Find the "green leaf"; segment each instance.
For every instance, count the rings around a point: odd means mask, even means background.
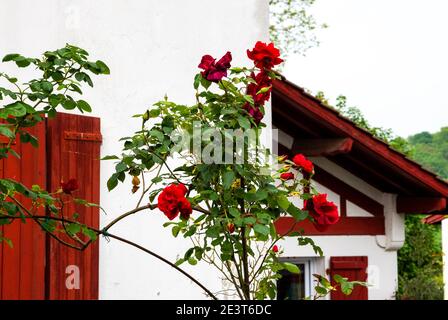
[[[296,274],[300,274],[300,270],[298,266],[295,264],[287,262],[283,262],[282,264],[285,269],[290,272]]]
[[[4,125],[0,125],[0,134],[9,138],[10,139],[14,139],[15,137],[14,133],[6,126]]]
[[[11,104],[5,106],[4,108],[0,109],[0,118],[6,119],[10,116],[19,117],[26,115],[27,111],[26,112],[27,109],[26,104],[19,101],[18,101]]]
[[[156,137],[159,141],[163,141],[164,139],[164,135],[161,131],[153,129],[149,132],[151,136]]]
[[[191,257],[188,259],[188,263],[192,265],[196,265],[197,264],[197,260],[193,257]]]
[[[86,227],[82,227],[82,233],[88,237],[93,241],[97,239],[97,233],[94,231]]]
[[[345,295],[349,295],[351,294],[353,290],[354,284],[350,282],[342,282],[341,285],[341,290]]]
[[[194,89],[196,90],[198,89],[201,82],[201,79],[202,77],[200,73],[199,73],[195,76],[194,81]]]
[[[127,170],[128,166],[125,163],[121,162],[117,164],[115,168],[116,172],[122,172],[126,170]]]
[[[73,235],[75,235],[79,232],[81,231],[81,225],[77,223],[71,223],[66,226],[67,232]]]
[[[243,98],[252,105],[254,105],[254,100],[252,96],[248,95],[244,95]]]
[[[103,160],[117,160],[120,158],[114,155],[106,155],[108,156],[104,156],[104,157],[100,159]]]
[[[305,210],[301,210],[291,203],[287,209],[287,212],[297,221],[301,221],[305,220],[308,216],[308,212]]]
[[[77,103],[78,108],[83,111],[87,112],[91,112],[92,110],[91,106],[85,101],[83,100],[78,100]]]
[[[62,107],[67,110],[71,110],[75,109],[77,105],[75,101],[69,98],[68,98],[62,101]]]
[[[182,259],[177,260],[175,263],[176,266],[178,266],[185,262],[185,260],[181,258]]]
[[[288,199],[285,195],[279,195],[277,198],[277,202],[280,208],[287,210],[290,205],[290,201]]]
[[[181,229],[180,227],[176,225],[176,227],[175,225],[172,229],[172,235],[175,237],[177,237]]]
[[[53,86],[50,82],[46,81],[42,81],[40,84],[41,89],[47,92],[48,93],[52,92],[53,90]]]
[[[12,54],[7,54],[2,60],[2,62],[6,62],[15,60],[16,58],[20,57],[20,54],[14,53]]]
[[[20,56],[13,59],[18,67],[24,68],[25,67],[29,66],[31,62],[31,60],[22,56]]]
[[[117,174],[113,174],[108,180],[107,182],[107,186],[109,191],[113,190],[118,184],[118,181]]]
[[[249,216],[251,217],[244,217],[243,222],[245,223],[243,224],[248,224],[253,225],[257,221],[255,217]]]
[[[336,283],[340,283],[344,281],[344,278],[341,276],[337,274],[336,273],[333,277],[333,279],[334,279]],[[346,278],[345,280],[347,280]]]
[[[239,125],[244,129],[250,129],[251,125],[249,120],[245,117],[241,116],[239,116],[237,120],[238,120]]]
[[[254,227],[255,232],[265,235],[269,235],[270,231],[270,228],[268,226],[260,224],[255,224]]]
[[[224,189],[229,189],[233,182],[235,178],[235,173],[232,171],[228,171],[223,174],[223,185]]]
[[[151,118],[155,118],[159,116],[161,111],[159,110],[161,109],[154,109],[147,111],[149,113],[147,113],[150,119]]]
[[[328,294],[328,290],[325,288],[319,286],[315,286],[315,289],[316,293],[321,294],[319,295],[324,295]]]
[[[97,67],[100,69],[102,74],[110,74],[110,70],[109,68],[103,61],[97,60],[96,63]]]
[[[233,217],[237,218],[240,217],[240,213],[241,214],[239,210],[233,207],[231,207],[229,208],[229,212]]]

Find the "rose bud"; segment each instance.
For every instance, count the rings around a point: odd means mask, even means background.
[[[233,223],[229,223],[227,224],[227,228],[229,232],[229,233],[233,233],[235,231],[235,227]]]
[[[132,183],[134,186],[139,186],[140,184],[140,180],[138,176],[133,176]]]
[[[277,158],[278,162],[283,162],[289,157],[287,155],[283,155],[281,156],[280,156]]]
[[[286,172],[288,173],[282,173],[280,176],[281,179],[286,181],[287,180],[293,180],[294,178],[294,174],[290,172]]]
[[[275,245],[272,247],[272,251],[275,253],[276,253],[280,250],[279,249],[277,245]]]

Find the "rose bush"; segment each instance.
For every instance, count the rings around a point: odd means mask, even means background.
[[[198,66],[200,70],[193,80],[196,103],[190,106],[172,102],[166,97],[141,114],[135,115],[141,119],[141,128],[131,136],[123,138],[124,144],[121,154],[105,156],[103,160],[116,160],[115,172],[107,181],[108,190],[112,190],[120,183],[125,183],[128,176],[131,180],[131,192],[140,194],[136,208],[124,213],[100,230],[66,217],[62,214],[63,204],[69,201],[88,206],[96,205],[74,197],[79,185],[75,179],[61,182],[61,188],[53,193],[34,185],[31,190],[19,182],[9,179],[0,179],[0,222],[5,225],[16,219],[36,221],[47,232],[62,243],[82,251],[100,234],[131,245],[172,266],[202,288],[212,299],[217,296],[179,266],[186,262],[194,266],[200,261],[205,261],[221,273],[222,277],[232,285],[233,294],[242,299],[273,299],[276,295],[276,282],[281,276],[281,270],[298,273],[298,266],[279,259],[280,249],[277,243],[285,237],[296,237],[298,245],[311,245],[317,254],[322,255],[322,250],[308,237],[301,233],[278,234],[274,222],[281,217],[293,217],[297,224],[307,219],[312,221],[318,230],[324,230],[339,220],[337,207],[323,195],[317,194],[311,186],[314,169],[313,163],[300,154],[288,160],[286,156],[276,157],[261,146],[260,139],[266,102],[271,98],[272,81],[278,77],[273,68],[283,61],[274,45],[257,42],[253,50],[247,50],[247,57],[253,61],[254,67],[231,67],[232,56],[229,51],[218,61],[210,55],[204,55]],[[27,58],[17,54],[7,55],[3,61],[14,61],[19,67],[36,66],[43,72],[42,78],[29,81],[24,90],[16,84],[17,79],[0,73],[18,92],[0,86],[0,101],[5,95],[14,101],[0,109],[0,116],[9,123],[0,125],[0,133],[7,136],[10,142],[0,150],[0,156],[4,157],[13,152],[11,145],[17,133],[22,139],[37,146],[37,140],[23,129],[55,115],[57,106],[70,110],[76,108],[83,112],[90,112],[91,108],[86,101],[73,98],[71,93],[82,93],[78,80],[93,86],[88,72],[107,75],[110,71],[102,61],[87,61],[88,52],[68,44],[65,48],[45,53],[43,59]],[[155,252],[108,232],[111,227],[132,214],[157,209],[168,218],[163,227],[169,227],[174,237],[183,236],[192,246],[173,264]],[[325,277],[317,276],[316,292],[321,296],[335,289]],[[338,276],[334,280],[348,293],[355,283]],[[28,207],[18,200],[18,194],[32,200],[32,208]],[[38,208],[45,208],[51,214],[39,215]],[[298,199],[303,200],[303,207],[292,203]],[[177,159],[177,167],[172,167],[170,159]],[[72,242],[62,240],[60,234],[65,234]],[[80,234],[87,236],[91,240],[83,241]],[[277,159],[278,163],[269,160]]]
[[[321,253],[320,248],[309,238],[298,232],[280,236],[276,231],[274,222],[281,217],[291,216],[298,222],[310,219],[318,230],[324,230],[339,219],[337,208],[333,203],[326,201],[326,195],[317,195],[311,186],[314,169],[313,163],[300,154],[294,156],[292,161],[283,156],[278,158],[279,164],[270,163],[268,159],[276,158],[268,153],[261,156],[263,149],[259,142],[261,130],[266,126],[263,122],[265,104],[270,98],[273,80],[278,77],[272,68],[282,62],[279,51],[271,44],[257,42],[253,49],[247,51],[247,57],[253,61],[254,67],[231,67],[231,52],[227,53],[218,61],[209,55],[203,56],[198,67],[202,70],[195,76],[193,86],[196,91],[196,104],[187,106],[170,101],[167,97],[139,116],[142,120],[141,129],[132,136],[125,139],[122,155],[112,155],[104,158],[118,160],[116,166],[117,170],[108,181],[110,191],[120,182],[125,182],[126,175],[141,176],[141,180],[151,181],[150,186],[141,191],[141,199],[149,199],[150,205],[158,208],[169,218],[164,227],[170,227],[173,236],[186,238],[192,245],[175,264],[180,265],[184,263],[195,265],[201,260],[215,267],[233,287],[233,294],[242,299],[254,299],[274,298],[276,294],[276,281],[281,276],[279,271],[286,269],[291,272],[299,272],[298,266],[279,260],[277,242],[287,235],[297,237],[299,245],[311,245],[317,253]],[[172,168],[169,163],[172,158],[181,159],[180,165]],[[304,207],[297,207],[292,201],[298,198],[304,201]],[[331,286],[320,281],[321,291]]]

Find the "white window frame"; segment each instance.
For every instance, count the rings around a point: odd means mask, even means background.
[[[315,292],[313,282],[314,280],[312,275],[316,273],[317,267],[317,259],[314,257],[281,257],[278,259],[282,262],[287,262],[295,264],[302,264],[304,265],[305,297],[311,297],[315,295]]]

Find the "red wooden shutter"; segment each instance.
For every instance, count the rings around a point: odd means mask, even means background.
[[[72,194],[77,198],[82,198],[90,202],[99,203],[100,146],[101,142],[100,125],[100,118],[58,113],[57,118],[48,120],[47,129],[48,172],[49,190],[57,190],[62,182],[75,177],[79,184],[79,189]],[[80,252],[62,245],[52,239],[48,239],[47,292],[47,299],[98,299],[98,293],[99,249],[97,240],[84,251]],[[99,228],[99,209],[95,207],[76,206],[71,205],[64,208],[64,216],[69,219],[75,211],[79,216],[80,221],[95,228]],[[74,288],[68,289],[66,285],[66,280],[71,274],[66,273],[69,266],[79,267],[80,285],[79,289]]]
[[[348,278],[349,281],[360,281],[367,282],[367,276],[368,256],[350,256],[348,257],[330,257],[330,271],[331,279],[336,274]],[[361,286],[355,286],[355,287],[351,295],[345,295],[339,290],[331,292],[331,300],[368,300],[368,292],[367,287]],[[332,285],[336,285],[332,279]]]
[[[4,242],[0,243],[0,299],[44,299],[45,295],[45,235],[38,225],[30,220],[26,223],[16,220],[12,224],[0,226],[0,232],[13,243],[13,249]],[[37,137],[39,142],[39,148],[34,148],[30,143],[22,144],[18,137],[13,146],[14,150],[22,156],[20,160],[9,154],[9,158],[0,160],[0,177],[15,179],[30,188],[33,184],[37,184],[45,188],[46,183],[45,168],[46,157],[45,150],[45,123],[42,122],[27,131]],[[20,201],[26,205],[30,205],[29,201],[19,197]],[[43,210],[38,214],[45,214]],[[6,143],[3,139],[0,143]]]

